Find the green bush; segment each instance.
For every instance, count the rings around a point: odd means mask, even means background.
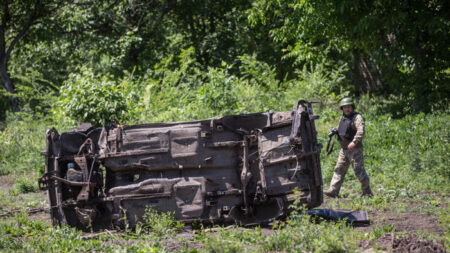
[[[127,120],[128,107],[127,100],[130,94],[127,94],[123,83],[119,83],[115,81],[107,75],[98,75],[94,74],[92,69],[88,69],[83,66],[81,73],[71,74],[60,90],[60,96],[55,109],[56,120],[66,122],[70,125],[83,122],[89,122],[95,125],[103,125],[113,121],[120,122]]]
[[[10,195],[17,195],[21,193],[24,193],[35,192],[38,190],[38,186],[37,179],[35,176],[25,175],[27,176],[23,176],[16,180],[14,185],[9,191]]]
[[[251,113],[265,111],[292,110],[299,99],[314,99],[322,101],[324,110],[326,105],[337,102],[340,98],[348,93],[344,91],[338,95],[332,92],[343,82],[343,73],[345,66],[328,75],[320,65],[303,69],[299,74],[299,79],[281,82],[276,77],[275,70],[263,62],[257,60],[255,56],[246,55],[239,57],[239,64],[240,75],[233,74],[232,70],[235,66],[223,62],[221,67],[211,68],[203,72],[194,58],[194,48],[189,48],[177,56],[172,56],[162,61],[161,65],[157,65],[144,81],[146,85],[143,100],[144,110],[139,121],[144,122],[174,121],[202,119],[222,115],[245,113]],[[172,68],[173,62],[177,62],[180,67]]]
[[[179,221],[175,221],[174,214],[170,212],[159,213],[154,209],[148,206],[145,211],[144,217],[144,223],[143,228],[151,230],[152,233],[158,237],[167,236],[171,236],[175,235],[175,229],[180,229],[184,227],[183,223]]]

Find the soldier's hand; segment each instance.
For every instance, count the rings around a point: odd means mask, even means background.
[[[355,148],[356,144],[353,142],[351,142],[347,147],[347,149],[351,151]]]

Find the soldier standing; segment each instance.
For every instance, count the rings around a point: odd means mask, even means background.
[[[370,181],[368,176],[364,167],[363,150],[362,140],[365,134],[365,124],[362,115],[354,111],[355,106],[351,98],[343,98],[340,103],[340,109],[343,111],[337,131],[338,137],[341,147],[338,160],[334,170],[334,172],[329,189],[324,191],[324,194],[331,197],[337,197],[338,195],[346,173],[350,164],[351,164],[358,179],[361,183],[362,187],[362,196],[372,196],[373,194],[370,187]]]

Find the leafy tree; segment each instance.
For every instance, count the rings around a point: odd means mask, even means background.
[[[219,70],[223,61],[227,63],[227,74],[253,82],[262,77],[258,73],[246,74],[242,56],[252,55],[258,64],[267,65],[275,75],[277,85],[290,80],[302,79],[301,73],[322,71],[331,73],[349,69],[345,78],[353,82],[352,87],[347,80],[331,87],[331,91],[338,93],[352,89],[357,96],[363,93],[393,94],[410,107],[425,111],[433,107],[445,107],[449,97],[448,78],[449,68],[447,47],[449,38],[447,33],[449,22],[445,11],[447,3],[442,0],[427,2],[412,0],[401,2],[393,2],[385,0],[369,1],[332,0],[304,1],[235,0],[231,1],[167,0],[147,1],[143,0],[123,1],[112,0],[98,1],[83,0],[75,1],[48,1],[28,0],[19,2],[1,0],[2,4],[0,40],[4,41],[0,46],[0,64],[3,82],[7,91],[0,94],[0,105],[5,102],[5,92],[11,99],[14,111],[18,110],[17,92],[29,94],[38,91],[43,94],[57,90],[72,74],[83,73],[82,67],[87,67],[96,76],[107,76],[113,81],[121,80],[130,73],[139,76],[147,76],[155,69],[162,68],[161,75],[169,71],[175,72],[183,66],[182,61],[169,61],[161,67],[161,63],[191,47],[201,77],[212,69]],[[19,97],[22,105],[32,100]],[[194,81],[202,83],[204,79]]]
[[[44,17],[54,14],[56,10],[60,7],[63,1],[44,1],[36,0],[16,1],[2,0],[0,10],[1,21],[0,28],[0,74],[6,91],[10,93],[10,98],[13,112],[16,112],[20,110],[18,98],[15,95],[16,91],[13,80],[11,78],[8,66],[11,55],[15,47],[30,30],[35,28],[42,22]]]
[[[356,93],[372,92],[393,93],[414,97],[412,106],[416,110],[429,111],[432,104],[443,107],[448,104],[449,92],[448,84],[449,54],[448,48],[449,38],[448,29],[449,25],[447,1],[421,1],[417,0],[403,1],[354,1],[350,0],[318,1],[274,1],[258,0],[249,13],[252,24],[266,24],[272,26],[271,33],[275,41],[285,44],[286,57],[294,57],[299,64],[311,62],[323,62],[329,65],[343,60],[353,66],[352,77]]]

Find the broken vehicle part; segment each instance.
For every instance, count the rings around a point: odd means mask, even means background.
[[[173,212],[176,219],[189,223],[194,221],[251,224],[267,223],[277,218],[286,217],[290,211],[289,206],[297,199],[309,208],[318,207],[322,202],[322,179],[319,156],[321,147],[318,143],[314,120],[319,118],[312,113],[311,101],[298,101],[295,111],[259,113],[218,117],[198,121],[133,125],[109,125],[102,128],[95,128],[85,123],[76,130],[60,134],[54,128],[46,132],[45,173],[39,181],[39,185],[48,191],[51,217],[55,223],[66,224],[83,229],[92,228],[97,229],[127,225],[134,226],[141,221],[147,207],[163,212]]]

